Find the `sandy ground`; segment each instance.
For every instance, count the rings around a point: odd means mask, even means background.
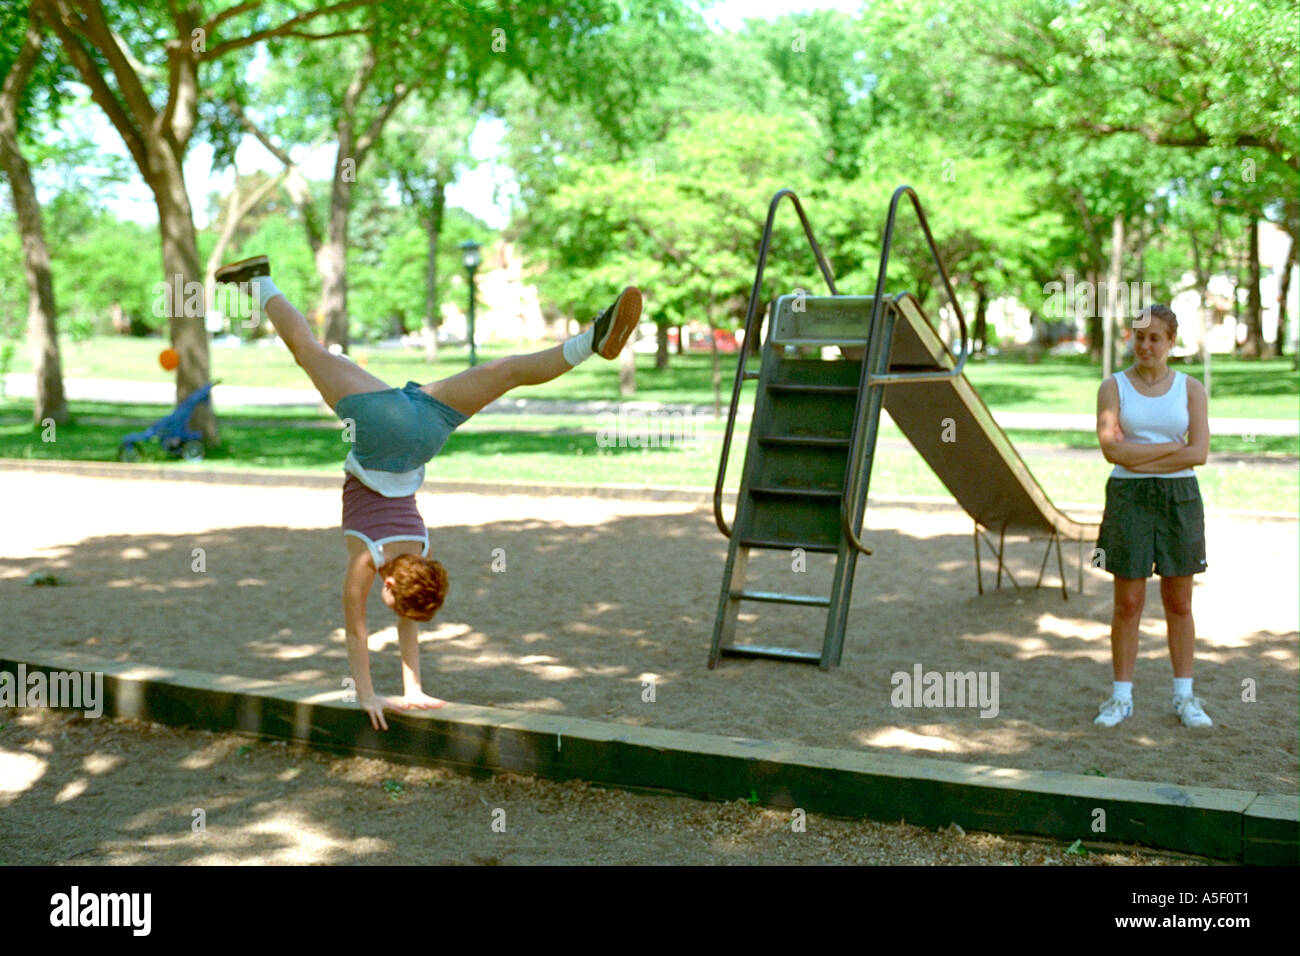
[[[628,723],[852,749],[870,748],[967,762],[1249,790],[1297,793],[1297,524],[1214,517],[1208,520],[1209,573],[1199,576],[1193,604],[1198,623],[1196,689],[1217,726],[1204,732],[1183,729],[1170,712],[1171,680],[1157,585],[1150,586],[1136,681],[1136,714],[1112,731],[1094,727],[1090,720],[1109,691],[1109,578],[1089,569],[1085,594],[1063,602],[1058,588],[991,590],[993,565],[985,561],[986,595],[976,596],[969,521],[957,509],[869,508],[867,540],[877,553],[860,560],[843,664],[829,674],[803,665],[727,660],[714,672],[705,667],[726,549],[707,510],[684,504],[426,493],[419,499],[438,556],[452,574],[449,601],[421,638],[425,689],[447,699]],[[285,680],[341,682],[348,674],[339,594],[344,549],[339,529],[340,491],[98,479],[10,471],[0,475],[0,493],[7,502],[0,572],[3,645],[9,651],[78,650],[110,658]],[[984,718],[975,707],[894,707],[892,674],[974,671],[998,676],[998,714]],[[815,648],[825,619],[819,611],[750,605],[740,627],[743,639]],[[825,594],[830,558],[810,556],[807,572],[792,572],[789,557],[757,552],[751,561],[751,587]],[[372,666],[379,691],[399,692],[400,674],[392,614],[371,594]],[[1042,557],[1041,543],[1010,543],[1011,565],[1023,585],[1032,584]],[[23,585],[34,570],[52,570],[64,584],[53,588]],[[195,571],[197,548],[206,570]]]
[[[1155,865],[1201,863],[1194,858],[1094,844],[1090,853],[1069,852],[1067,843],[968,833],[953,825],[936,832],[908,825],[848,821],[808,815],[797,830],[791,812],[734,803],[709,803],[675,796],[636,794],[512,775],[480,780],[439,769],[401,767],[378,759],[332,757],[297,746],[125,720],[89,720],[52,710],[0,712],[0,865],[51,864],[86,865],[377,864],[416,865],[730,865],[891,864],[936,865]]]

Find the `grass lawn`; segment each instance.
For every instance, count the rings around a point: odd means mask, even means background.
[[[692,444],[673,447],[600,447],[597,422],[589,416],[546,416],[480,415],[460,429],[426,471],[430,477],[582,483],[655,484],[706,487],[714,485],[723,429],[721,422],[699,419]],[[346,448],[336,421],[322,416],[309,423],[325,427],[295,427],[293,420],[267,425],[225,416],[222,422],[223,447],[212,450],[202,465],[175,467],[298,469],[340,474]],[[1098,453],[1089,458],[1062,452],[1060,446],[1096,449],[1091,433],[1015,432],[1009,437],[1053,501],[1100,505],[1109,466]],[[132,412],[144,412],[135,423],[109,424],[72,423],[57,428],[54,442],[43,442],[41,432],[26,421],[0,425],[0,457],[116,460],[119,438],[165,412],[163,407],[135,406]],[[1199,469],[1203,492],[1210,507],[1295,512],[1300,491],[1300,466],[1291,458],[1290,467],[1213,464]],[[877,495],[947,495],[944,487],[915,452],[892,444],[902,436],[893,426],[883,426],[879,435],[886,445],[879,450],[870,486]],[[748,433],[741,425],[734,440],[727,487],[737,487]],[[79,416],[112,412],[121,406],[74,404]],[[0,416],[22,411],[19,403],[0,403]],[[1258,451],[1265,439],[1253,444],[1236,439],[1240,451]],[[255,409],[256,422],[271,420],[273,409]],[[145,460],[167,460],[155,447]]]
[[[428,467],[428,475],[464,479],[713,486],[724,424],[706,417],[695,417],[697,441],[686,448],[601,448],[597,440],[598,417],[573,415],[500,415],[475,416]],[[339,471],[346,451],[334,417],[296,409],[220,407],[223,443],[199,468],[258,468]],[[30,402],[0,399],[0,457],[116,460],[120,438],[166,414],[168,406],[74,402],[75,422],[58,428],[56,442],[44,442],[29,422]],[[1037,363],[1001,358],[968,363],[966,372],[992,410],[1087,413],[1094,409],[1099,370],[1080,358],[1046,358]],[[1214,437],[1215,452],[1289,454],[1291,467],[1211,464],[1199,470],[1207,503],[1216,507],[1296,512],[1300,489],[1295,458],[1300,452],[1298,437]],[[1212,416],[1295,419],[1300,412],[1300,387],[1287,359],[1254,362],[1214,359]],[[1108,466],[1102,458],[1060,453],[1061,448],[1097,449],[1093,433],[1012,431],[1008,434],[1048,494],[1056,501],[1100,504]],[[162,339],[106,338],[62,345],[66,377],[168,381],[156,362]],[[638,399],[706,405],[712,402],[710,354],[673,355],[671,369],[656,372],[651,355],[638,355]],[[213,375],[228,384],[305,388],[308,382],[286,351],[277,347],[212,348]],[[441,361],[430,367],[413,351],[359,346],[353,352],[370,370],[388,382],[429,381],[464,369],[464,349],[443,349]],[[878,456],[870,487],[879,495],[946,495],[945,490],[917,454],[906,448],[885,447]],[[527,390],[530,396],[571,399],[618,399],[617,365],[593,359],[556,381]],[[534,343],[503,343],[480,348],[483,359],[539,347]],[[737,486],[746,436],[742,426],[734,445],[728,487]],[[737,356],[722,356],[723,395],[728,399]],[[895,427],[883,425],[881,440],[902,438]],[[26,353],[18,355],[15,371],[25,371]],[[752,404],[753,383],[748,383],[744,400]],[[1199,376],[1200,365],[1184,367]]]
[[[1080,357],[1046,357],[1034,364],[1014,356],[967,363],[967,375],[993,411],[1092,413],[1101,370]],[[1215,357],[1212,362],[1211,416],[1289,419],[1300,417],[1300,376],[1291,370],[1290,358],[1251,362]],[[61,341],[64,376],[165,382],[169,377],[159,366],[156,357],[165,344],[161,338],[102,337],[79,343]],[[637,399],[707,405],[713,402],[710,355],[706,352],[672,357],[670,369],[655,371],[652,355],[638,355]],[[211,348],[212,375],[227,384],[303,388],[309,384],[286,350],[275,347]],[[414,350],[380,349],[360,343],[353,350],[354,357],[380,378],[398,385],[408,380],[426,382],[454,374],[468,365],[465,348],[443,348],[439,362],[431,366]],[[556,381],[528,389],[531,396],[575,400],[618,399],[617,365],[593,359]],[[481,360],[540,347],[538,343],[488,343],[479,349]],[[735,354],[721,356],[723,401],[728,401],[737,363]],[[30,371],[29,356],[23,349],[15,356],[13,371]],[[1200,379],[1204,375],[1200,363],[1177,367]]]

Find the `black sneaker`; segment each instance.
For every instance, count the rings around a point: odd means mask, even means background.
[[[261,255],[223,265],[214,273],[214,278],[217,283],[238,284],[247,282],[258,276],[269,276],[269,256]]]
[[[613,304],[593,321],[593,351],[607,359],[616,358],[638,324],[642,308],[642,295],[636,287],[627,287]]]

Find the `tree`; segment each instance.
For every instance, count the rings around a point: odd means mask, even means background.
[[[1266,0],[1238,6],[1227,17],[1218,5],[1186,0],[1008,0],[976,4],[941,0],[910,7],[907,13],[951,37],[968,38],[967,51],[952,68],[964,72],[965,92],[956,95],[1001,105],[999,116],[1024,130],[1098,138],[1133,133],[1155,146],[1188,149],[1254,147],[1276,156],[1294,171],[1300,170],[1300,137],[1296,120],[1300,90],[1300,31],[1296,4],[1283,0]],[[978,64],[973,73],[966,70],[972,59]]]
[[[374,0],[339,0],[296,14],[290,4],[273,4],[269,17],[259,1],[231,4],[209,15],[201,3],[147,0],[131,4],[99,0],[33,0],[33,7],[58,35],[63,51],[120,136],[152,194],[158,211],[171,345],[181,356],[176,378],[178,401],[209,381],[209,352],[204,322],[203,277],[191,204],[182,166],[199,119],[201,68],[269,39],[291,35],[319,39],[356,32],[345,23],[322,35],[306,32],[315,21],[328,21]],[[211,402],[197,408],[192,421],[210,445],[219,443],[219,437]],[[253,21],[245,33],[236,32],[234,20]]]
[[[20,138],[31,116],[33,90],[55,95],[65,73],[64,67],[50,56],[45,47],[42,24],[24,5],[5,8],[0,14],[0,167],[9,183],[21,238],[24,276],[28,292],[28,333],[36,385],[33,412],[34,421],[68,422],[70,416],[64,391],[57,332],[57,316],[50,262],[39,203],[29,165],[23,154]]]
[[[372,10],[359,39],[341,50],[325,52],[313,47],[288,47],[259,100],[265,117],[255,118],[237,96],[226,101],[241,123],[288,166],[291,146],[327,125],[338,146],[324,231],[304,208],[303,217],[321,274],[327,343],[348,347],[346,269],[347,228],[357,178],[395,113],[413,92],[420,89],[431,102],[450,91],[460,91],[473,102],[491,102],[490,93],[516,74],[550,100],[582,103],[601,123],[625,136],[635,135],[626,120],[671,65],[629,54],[639,49],[662,54],[679,34],[680,4],[673,0],[638,0],[628,3],[576,0],[539,5],[529,0],[499,0],[474,7],[425,0],[410,6]],[[335,73],[339,62],[346,64],[346,85],[321,83],[318,78]],[[649,42],[640,30],[651,24],[658,28]],[[294,199],[305,202],[308,198],[299,190]]]
[[[270,194],[281,186],[287,174],[282,173],[275,176],[255,175],[249,184],[241,184],[240,176],[236,174],[231,191],[221,205],[218,215],[214,221],[219,224],[216,240],[206,259],[204,282],[206,309],[211,310],[216,303],[215,272],[226,259],[228,248],[241,224]]]
[[[458,177],[462,169],[471,164],[469,140],[481,111],[467,96],[451,93],[432,101],[420,97],[409,103],[381,147],[378,175],[395,184],[408,208],[416,214],[426,241],[424,330],[426,360],[433,363],[437,358],[437,330],[441,322],[438,277],[439,244],[446,207],[446,190]]]
[[[571,313],[592,303],[607,301],[624,285],[632,281],[655,292],[648,310],[668,324],[702,319],[713,338],[713,381],[716,411],[721,407],[721,382],[715,330],[737,327],[753,281],[756,251],[771,197],[782,187],[804,188],[807,171],[816,165],[818,138],[810,123],[785,117],[765,117],[725,112],[696,114],[690,128],[677,130],[638,160],[607,162],[571,158],[547,203],[530,209],[530,250],[545,263],[541,293]],[[816,265],[795,239],[798,223],[785,219],[780,224],[768,272],[769,288],[791,291],[799,285],[808,287]]]
[[[947,0],[874,0],[863,15],[874,23],[868,57],[879,73],[877,97],[921,125],[953,131],[952,137],[978,153],[991,147],[1014,150],[1017,165],[1051,169],[1054,187],[1042,200],[1064,212],[1077,238],[1060,250],[1069,259],[1071,244],[1088,280],[1095,283],[1106,267],[1108,238],[1117,224],[1125,238],[1122,255],[1142,272],[1144,249],[1153,237],[1149,212],[1177,190],[1177,181],[1247,161],[1259,171],[1231,213],[1242,217],[1241,232],[1248,235],[1247,218],[1281,218],[1282,198],[1296,193],[1300,146],[1297,71],[1300,50],[1295,3],[1272,0],[1241,5],[1225,17],[1219,6],[1184,0],[990,0],[979,5]],[[1089,335],[1095,352],[1103,329],[1094,314]],[[1201,173],[1185,173],[1187,164],[1199,164]]]
[[[831,9],[784,16],[771,21],[759,19],[746,20],[743,34],[781,82],[783,112],[797,111],[810,117],[820,129],[824,143],[823,167],[839,179],[854,180],[861,171],[863,138],[878,124],[877,101],[873,94],[877,80],[865,53],[867,28],[863,20]],[[748,72],[761,73],[749,65]]]

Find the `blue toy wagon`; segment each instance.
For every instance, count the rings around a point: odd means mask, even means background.
[[[119,451],[119,460],[125,462],[136,462],[140,456],[140,445],[158,437],[161,448],[169,454],[187,461],[202,461],[206,452],[201,433],[190,428],[189,421],[194,411],[201,403],[209,401],[211,390],[217,382],[211,382],[194,391],[178,404],[172,412],[157,421],[145,431],[129,434],[122,439]]]

